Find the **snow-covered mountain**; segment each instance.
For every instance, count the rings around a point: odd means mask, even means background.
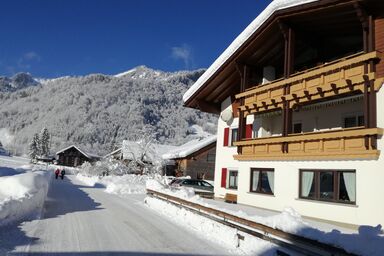
[[[26,73],[18,73],[13,76],[9,78],[8,77],[0,76],[0,92],[11,92],[31,86],[35,86],[39,84],[39,82],[30,75],[32,74]]]
[[[70,144],[75,144],[87,150],[102,154],[107,153],[115,145],[121,143],[123,139],[134,139],[144,132],[155,134],[157,142],[168,144],[181,144],[197,136],[194,127],[201,127],[205,132],[214,133],[217,117],[182,107],[182,95],[198,78],[205,70],[170,72],[165,72],[148,68],[144,66],[140,66],[131,70],[115,75],[94,74],[74,77],[64,77],[53,79],[37,79],[26,73],[20,73],[10,78],[0,77],[0,128],[6,128],[14,137],[14,141],[9,147],[20,154],[28,152],[28,145],[34,133],[39,132],[46,126],[53,135],[52,149],[54,151]]]

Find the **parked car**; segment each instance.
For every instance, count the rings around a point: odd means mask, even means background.
[[[189,187],[194,189],[196,193],[203,192],[209,192],[213,193],[214,187],[209,183],[203,180],[191,179],[174,179],[169,185],[173,187]]]

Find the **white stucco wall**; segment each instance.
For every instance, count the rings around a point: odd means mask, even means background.
[[[359,225],[371,225],[384,224],[384,206],[382,197],[384,194],[384,161],[383,152],[378,160],[322,161],[238,161],[234,160],[233,155],[237,154],[237,147],[223,147],[224,128],[233,126],[237,126],[238,120],[236,119],[227,124],[219,118],[218,125],[217,150],[216,155],[215,180],[215,196],[220,197],[224,197],[225,193],[232,193],[238,195],[238,203],[251,205],[264,208],[280,211],[287,207],[292,207],[302,215],[312,217],[334,221]],[[347,169],[356,170],[356,205],[351,205],[318,201],[299,199],[299,169]],[[264,195],[249,192],[250,182],[250,168],[274,168],[274,195]],[[220,187],[221,183],[221,168],[236,169],[239,171],[238,176],[238,190],[231,190]],[[350,105],[346,104],[341,107],[339,113],[334,113],[328,109],[325,113],[318,116],[318,120],[327,120],[331,123],[340,123],[340,114],[344,113],[360,111],[361,107],[359,103]],[[377,126],[383,128],[384,126],[384,88],[377,95]],[[222,111],[226,108],[230,107],[229,98],[222,105]],[[378,139],[378,149],[383,151],[383,139]],[[310,111],[305,111],[302,118],[312,118]],[[246,123],[253,123],[253,117],[248,117]]]

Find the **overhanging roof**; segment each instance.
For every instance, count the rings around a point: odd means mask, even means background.
[[[216,113],[220,102],[227,97],[236,93],[239,88],[235,88],[240,82],[240,76],[236,69],[239,59],[244,57],[245,53],[251,50],[255,41],[271,24],[275,24],[277,20],[295,15],[298,13],[307,13],[324,8],[351,5],[352,0],[274,0],[259,15],[229,46],[196,82],[183,96],[184,106],[202,109],[205,105],[206,109],[203,111]],[[357,0],[357,2],[376,2],[369,0]]]
[[[76,146],[74,145],[70,145],[72,146],[69,146],[57,152],[56,151],[56,155],[57,155],[64,152],[69,149],[72,148],[74,148],[86,157],[90,159],[99,158],[99,156],[88,153],[87,153]]]

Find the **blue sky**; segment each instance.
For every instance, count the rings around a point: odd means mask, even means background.
[[[203,68],[207,68],[232,41],[272,0],[243,0],[239,1],[229,0],[150,0],[146,1],[112,0],[2,0],[2,11],[0,17],[0,75],[12,75],[20,71],[28,72],[38,77],[55,77],[67,75],[82,75],[92,73],[114,74],[125,71],[139,65],[145,65],[152,68],[168,71]]]

